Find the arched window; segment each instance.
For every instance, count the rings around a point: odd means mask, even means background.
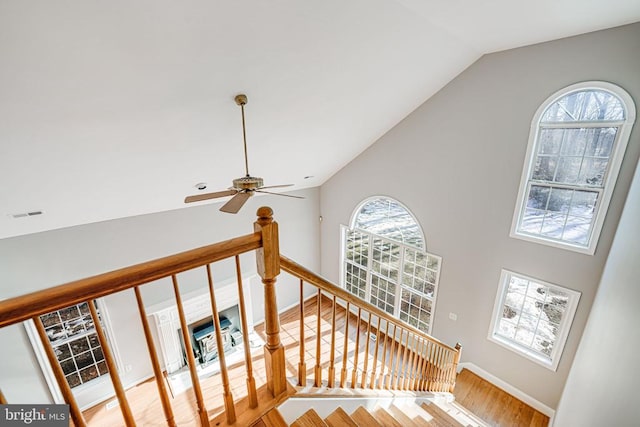
[[[629,94],[618,86],[603,82],[587,82],[570,86],[554,94],[541,105],[533,118],[528,147],[512,228],[511,236],[590,254],[594,253],[602,226],[635,118],[635,107]]]
[[[441,262],[441,258],[426,252],[426,244],[421,228],[411,213],[397,201],[384,197],[376,197],[367,200],[357,207],[353,214],[350,227],[342,226],[343,241],[342,285],[350,292],[427,333],[431,331],[432,321]]]

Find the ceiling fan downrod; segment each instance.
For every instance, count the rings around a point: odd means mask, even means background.
[[[246,177],[250,177],[248,166],[248,154],[246,138],[245,114],[244,110],[244,106],[247,104],[248,100],[247,96],[244,94],[238,94],[235,98],[235,103],[241,107],[242,121],[242,127],[244,148],[245,168]]]

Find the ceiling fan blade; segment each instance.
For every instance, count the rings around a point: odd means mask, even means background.
[[[288,187],[295,185],[293,184],[286,184],[282,185],[278,185],[264,186],[259,188],[260,190],[265,189],[277,188]]]
[[[220,211],[228,213],[237,213],[246,202],[253,194],[250,192],[247,191],[243,192],[239,192],[225,204],[220,208]]]
[[[260,189],[258,190],[254,190],[257,192],[275,195],[288,197],[301,199],[305,199],[305,197],[301,196],[290,195],[288,194],[271,192],[267,191],[263,191]],[[268,187],[264,187],[262,188],[266,188]]]
[[[234,189],[235,190],[228,190],[210,193],[189,196],[185,198],[184,203],[189,203],[206,200],[222,197],[234,195],[238,193],[238,191]]]

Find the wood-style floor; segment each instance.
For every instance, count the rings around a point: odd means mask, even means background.
[[[459,403],[493,426],[547,426],[548,418],[464,369],[458,378],[455,394]],[[137,424],[141,426],[166,426],[155,383],[153,379],[128,389],[126,394]],[[288,377],[297,377],[297,369],[300,358],[299,354],[300,332],[299,309],[295,308],[280,315],[281,329],[281,340],[285,348]],[[316,351],[317,307],[315,298],[305,303],[305,359],[307,371],[308,385],[312,385]],[[327,384],[327,373],[331,358],[331,328],[332,318],[331,301],[323,297],[320,316],[321,362],[323,369],[323,384]],[[179,426],[196,426],[198,418],[193,390],[188,390],[177,395],[171,401],[176,421]],[[119,408],[106,409],[107,401],[83,412],[89,427],[112,427],[124,425]],[[220,376],[215,375],[200,381],[210,420],[224,411]],[[336,349],[334,354],[335,372],[335,385],[339,386],[344,341],[345,311],[339,307],[336,311]],[[237,402],[247,396],[245,363],[228,367],[232,394]],[[377,342],[366,339],[367,326],[364,322],[360,325],[361,335],[358,350],[361,368],[364,358],[366,343],[369,341],[371,355],[375,344],[379,345],[378,361],[382,358],[384,338]],[[257,388],[266,385],[266,375],[262,353],[253,356],[253,370]],[[352,360],[355,353],[356,331],[356,316],[350,314],[347,355]],[[368,356],[368,371],[370,375],[373,366],[373,356]],[[347,363],[347,378],[351,379],[353,365]],[[255,331],[264,337],[263,325],[256,325]],[[390,352],[388,347],[385,366],[389,363]],[[382,365],[377,361],[377,373]]]
[[[464,369],[458,374],[454,394],[456,402],[492,426],[510,427],[514,426],[529,427],[547,427],[549,422],[549,417],[532,408],[521,401],[466,369]]]

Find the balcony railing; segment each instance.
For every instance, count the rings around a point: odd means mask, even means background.
[[[285,352],[280,337],[280,327],[276,295],[276,280],[282,269],[300,279],[300,320],[304,322],[303,284],[307,283],[317,288],[319,312],[324,295],[329,297],[333,318],[329,354],[329,360],[321,361],[320,329],[316,331],[316,354],[312,378],[315,386],[324,385],[323,376],[327,376],[326,387],[352,387],[451,392],[455,383],[456,367],[460,357],[460,346],[450,347],[340,288],[280,254],[278,243],[278,224],[273,220],[271,208],[262,207],[258,211],[253,233],[203,247],[9,299],[0,302],[0,328],[29,320],[33,321],[64,399],[70,407],[70,414],[75,426],[87,426],[47,335],[40,316],[75,304],[87,303],[106,362],[125,425],[132,426],[136,424],[111,351],[93,302],[97,298],[133,289],[163,411],[167,426],[176,426],[171,400],[168,395],[162,366],[147,317],[140,287],[160,279],[171,278],[200,425],[209,426],[210,422],[201,387],[182,302],[178,274],[195,269],[206,269],[212,316],[215,326],[226,422],[232,425],[236,420],[236,402],[231,391],[224,354],[224,345],[220,330],[215,293],[215,284],[210,265],[228,258],[235,258],[240,318],[245,344],[249,340],[239,255],[256,250],[257,270],[264,286],[266,344],[263,348],[268,392],[274,398],[282,395],[287,389]],[[248,407],[255,408],[259,405],[249,345],[244,345]],[[304,327],[301,327],[298,385],[307,385]],[[340,351],[336,338],[335,312],[341,309],[346,310],[345,338]],[[349,327],[355,328],[356,343],[352,358],[349,357]],[[342,354],[342,365],[337,383],[336,354]],[[349,321],[352,311],[357,314],[351,326]],[[371,336],[376,336],[376,346],[370,346]],[[7,401],[0,391],[0,404]],[[362,329],[366,331],[366,339],[360,337]]]

